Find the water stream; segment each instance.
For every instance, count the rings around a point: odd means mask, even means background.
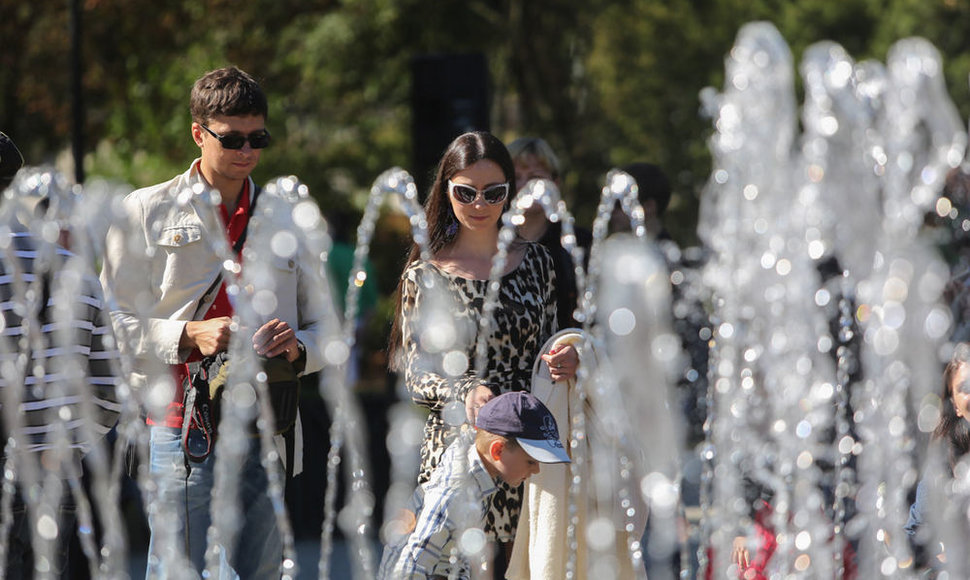
[[[911,38],[894,44],[885,63],[855,61],[839,45],[825,41],[807,48],[796,71],[790,49],[771,24],[744,26],[725,62],[726,86],[701,94],[714,128],[710,143],[714,166],[702,197],[698,233],[708,257],[695,278],[647,239],[635,180],[617,169],[605,175],[588,258],[577,245],[572,215],[552,181],[532,181],[519,193],[503,220],[475,348],[475,368],[485,369],[486,343],[510,246],[527,210],[538,203],[550,221],[562,223],[562,245],[572,258],[580,301],[575,315],[584,330],[574,404],[577,411],[568,429],[571,450],[567,576],[614,577],[626,558],[636,568],[696,549],[698,564],[716,579],[738,577],[730,547],[742,540],[752,553],[771,547],[764,571],[772,578],[837,578],[916,577],[912,554],[902,530],[913,485],[928,468],[921,445],[939,413],[938,382],[954,317],[938,299],[950,273],[924,230],[924,214],[950,215],[955,209],[938,205],[943,178],[962,161],[968,135],[944,87],[940,57],[928,42]],[[249,335],[276,306],[271,264],[305,255],[315,267],[306,273],[314,310],[326,313],[321,351],[327,364],[318,387],[333,417],[317,577],[331,578],[336,524],[347,538],[354,578],[372,578],[377,567],[374,538],[410,496],[416,478],[422,421],[402,386],[389,418],[390,488],[379,519],[366,448],[366,421],[346,374],[356,339],[358,298],[379,215],[390,199],[407,217],[413,238],[428,261],[428,227],[411,175],[395,167],[376,178],[360,223],[342,319],[335,312],[325,265],[330,247],[327,225],[307,188],[292,176],[268,183],[240,266],[222,237],[206,241],[221,258],[236,308],[238,330],[230,346],[233,362],[218,443],[206,566],[212,577],[225,577],[240,519],[238,475],[250,440],[246,424],[258,418],[261,457],[284,546],[283,578],[300,574],[265,381],[250,353]],[[157,526],[158,558],[148,560],[151,574],[193,577],[174,516],[148,472],[148,433],[141,412],[164,410],[175,386],[165,365],[148,363],[144,385],[122,380],[115,452],[96,442],[85,457],[93,488],[86,494],[71,461],[72,428],[99,442],[90,392],[76,375],[47,394],[74,398],[76,406],[50,414],[51,448],[31,453],[29,438],[18,434],[5,441],[0,534],[9,534],[15,481],[26,488],[40,575],[44,577],[59,530],[53,512],[63,492],[77,500],[81,544],[93,577],[127,578],[129,553],[119,498],[126,447],[140,459],[137,483]],[[81,294],[81,281],[95,274],[110,224],[134,237],[119,207],[124,187],[99,181],[73,188],[49,168],[22,171],[0,204],[0,251],[11,276],[9,304],[26,323],[21,344],[0,340],[0,373],[5,384],[19,384],[43,371],[16,354],[21,348],[42,349],[39,278],[23,275],[10,234],[19,220],[38,242],[36,264],[51,272],[60,226],[70,226],[72,256],[58,266],[55,303]],[[714,331],[710,341],[705,440],[695,449],[685,448],[686,423],[675,386],[687,363],[683,347],[675,322],[687,316],[671,292],[672,284],[701,303]],[[452,375],[471,363],[448,354],[463,339],[446,302],[429,301],[421,341]],[[682,458],[693,455],[702,459],[700,518],[687,527],[680,495]],[[195,204],[206,224],[218,231],[218,194],[201,188],[178,193],[179,204]],[[26,390],[3,388],[3,421],[20,434]],[[970,536],[958,515],[936,522],[950,545],[963,545]],[[461,554],[480,564],[487,553],[478,534],[461,534]],[[43,220],[26,213],[25,199],[50,196],[55,211]],[[609,218],[617,203],[630,221],[632,234],[609,235]],[[955,485],[934,505],[967,505],[969,486]],[[970,558],[950,550],[947,564],[953,577],[966,577]],[[454,400],[442,415],[456,427],[464,422],[464,405]],[[116,360],[117,377],[132,377],[133,360]],[[650,544],[642,546],[639,531],[650,512]],[[801,74],[805,102],[796,102],[795,74]],[[337,506],[341,467],[346,501]],[[699,572],[685,556],[683,576]],[[152,303],[146,296],[137,315],[146,316]],[[652,578],[674,578],[677,572],[658,571]],[[0,564],[7,558],[7,544],[0,541]]]

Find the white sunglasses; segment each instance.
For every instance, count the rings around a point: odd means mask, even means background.
[[[489,186],[483,190],[479,190],[470,185],[458,184],[449,179],[448,182],[448,191],[459,203],[467,205],[472,203],[477,199],[479,192],[486,204],[495,205],[504,202],[508,196],[509,190],[509,183],[502,183]]]

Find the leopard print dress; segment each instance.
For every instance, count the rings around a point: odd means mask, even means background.
[[[475,386],[485,384],[496,394],[530,389],[533,364],[542,346],[557,328],[555,276],[552,260],[546,249],[537,243],[528,243],[522,263],[501,279],[499,303],[494,311],[487,341],[486,367],[482,376],[473,367],[488,281],[468,279],[443,271],[432,263],[416,260],[402,274],[402,322],[405,363],[405,383],[414,402],[430,411],[425,425],[418,484],[428,481],[442,454],[457,433],[454,419],[448,425],[443,416],[464,421],[464,396]],[[514,539],[521,501],[521,486],[511,487],[502,482],[493,498],[485,529],[490,538],[506,541]]]

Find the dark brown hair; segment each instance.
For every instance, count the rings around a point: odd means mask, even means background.
[[[190,104],[190,111],[194,122],[204,124],[216,116],[226,116],[230,117],[260,115],[266,120],[268,116],[267,100],[260,86],[252,76],[234,66],[209,71],[196,81],[191,91]]]
[[[934,440],[942,440],[947,443],[949,464],[952,469],[957,463],[970,449],[970,422],[957,415],[952,396],[953,390],[951,384],[955,379],[958,369],[962,366],[970,364],[970,343],[961,342],[956,345],[952,356],[943,373],[943,383],[941,395],[942,405],[940,419],[933,433]]]
[[[662,216],[668,207],[671,197],[671,185],[668,178],[661,168],[653,164],[642,162],[638,162],[621,166],[620,169],[630,175],[637,181],[639,202],[643,205],[648,200],[655,200],[657,215]]]
[[[499,165],[511,190],[515,188],[515,171],[513,162],[505,145],[496,137],[490,133],[482,131],[463,133],[448,146],[439,163],[424,208],[428,225],[429,250],[433,254],[452,242],[454,238],[447,234],[448,226],[456,220],[452,210],[448,192],[447,182],[457,173],[482,160],[490,160]],[[403,336],[401,326],[401,293],[403,282],[403,276],[396,290],[397,304],[390,335],[388,350],[388,362],[392,369],[399,370],[401,363],[397,358]],[[404,270],[420,256],[420,247],[413,243]],[[507,211],[511,204],[512,195],[508,195],[503,210]]]

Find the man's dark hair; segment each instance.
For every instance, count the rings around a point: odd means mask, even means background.
[[[21,153],[13,141],[5,134],[0,131],[0,191],[6,189],[12,182],[17,173],[23,165],[24,161]]]
[[[190,109],[193,121],[204,124],[216,116],[227,116],[231,117],[257,115],[262,115],[265,120],[268,116],[267,98],[255,79],[245,72],[234,66],[209,71],[196,81],[191,92]]]
[[[652,199],[656,202],[658,217],[663,215],[669,203],[671,196],[671,183],[661,168],[653,164],[641,162],[620,166],[621,170],[631,175],[637,182],[639,194],[639,199],[642,205],[645,200]]]

